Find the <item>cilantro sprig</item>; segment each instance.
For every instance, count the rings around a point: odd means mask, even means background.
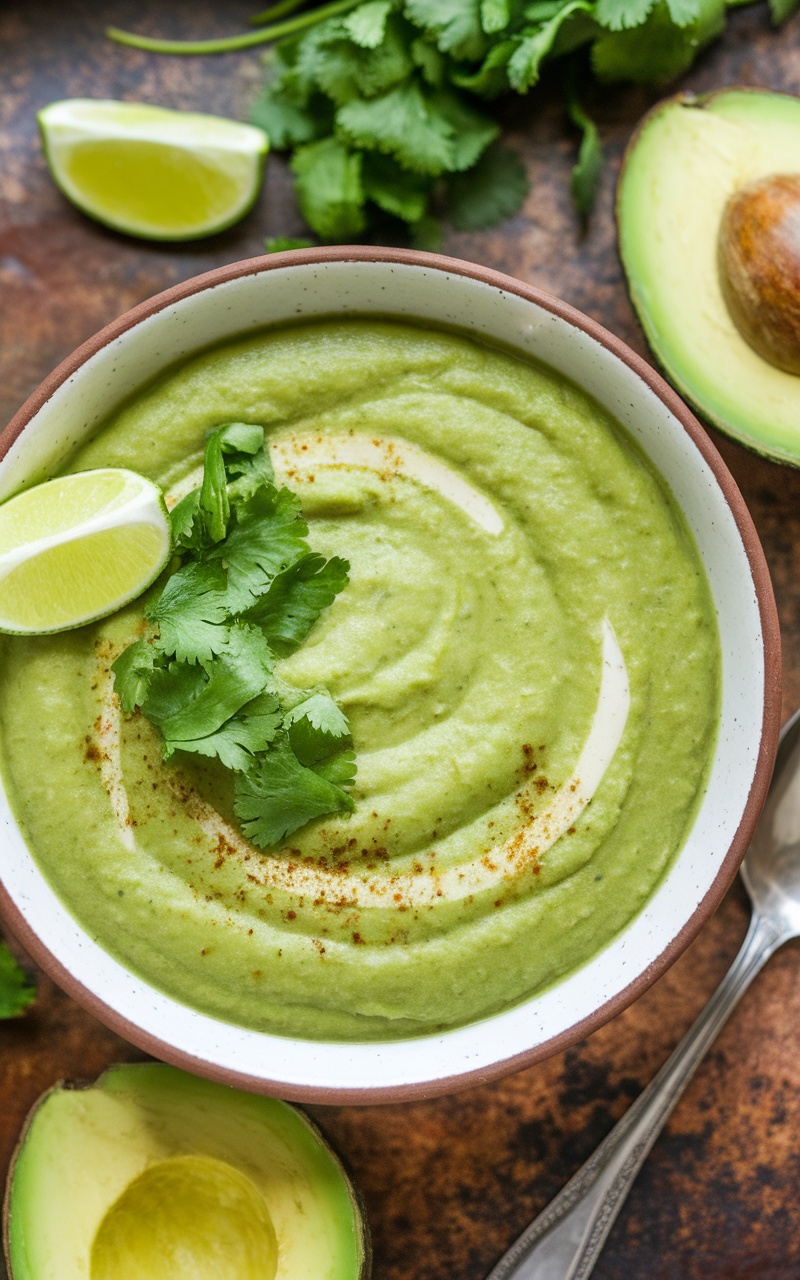
[[[177,504],[171,514],[177,562],[161,591],[144,610],[149,632],[127,647],[113,663],[115,688],[126,716],[139,709],[161,733],[165,760],[180,752],[215,759],[234,774],[234,809],[245,834],[262,849],[274,845],[315,817],[354,809],[349,792],[356,770],[348,721],[326,689],[297,690],[280,681],[275,662],[297,650],[320,615],[347,583],[349,564],[338,556],[327,559],[308,548],[306,526],[297,498],[288,489],[276,487],[261,425],[229,422],[212,432],[206,444],[203,481]]]
[[[0,941],[0,1020],[16,1017],[23,1013],[34,1001],[36,994],[35,988],[24,971],[17,962],[6,944]]]
[[[686,71],[702,48],[721,33],[726,22],[726,0],[342,0],[307,6],[300,0],[281,0],[251,20],[259,29],[221,39],[196,42],[167,41],[109,29],[110,38],[145,49],[173,54],[218,53],[272,42],[265,56],[266,84],[250,118],[268,133],[273,149],[288,151],[300,208],[311,230],[324,241],[345,241],[366,236],[406,236],[419,247],[436,247],[438,235],[434,218],[445,214],[458,229],[477,230],[517,213],[528,193],[528,182],[519,156],[497,142],[501,130],[487,104],[503,94],[526,94],[538,83],[544,63],[558,61],[563,70],[568,117],[583,135],[570,186],[577,212],[585,219],[593,202],[603,162],[598,132],[579,101],[573,76],[577,64],[584,85],[591,73],[601,82],[663,83]],[[800,4],[800,0],[769,0],[773,22],[782,23]],[[296,241],[272,241],[268,250],[296,247]]]

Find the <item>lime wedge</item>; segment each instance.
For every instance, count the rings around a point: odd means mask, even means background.
[[[52,103],[38,113],[45,154],[52,176],[64,195],[86,214],[115,229],[144,238],[163,240],[185,240],[210,235],[236,222],[252,207],[261,186],[268,139],[262,129],[210,115],[180,112],[154,106],[105,100],[77,99]]]
[[[0,631],[18,634],[46,633],[74,628],[113,612],[141,594],[161,572],[170,557],[172,544],[169,517],[159,488],[147,479],[125,469],[105,469],[72,474],[34,487],[0,506]]]

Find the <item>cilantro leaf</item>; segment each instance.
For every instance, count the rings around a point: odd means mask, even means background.
[[[529,185],[524,165],[518,153],[508,148],[491,147],[481,158],[475,167],[450,179],[447,191],[448,212],[453,225],[460,230],[479,230],[493,225],[518,212],[529,192]]]
[[[355,99],[340,109],[336,116],[337,129],[354,145],[369,150],[376,150],[392,156],[411,171],[435,176],[453,167],[453,130],[448,121],[431,108],[429,100],[415,81],[409,81],[381,96],[370,100]]]
[[[605,81],[631,81],[635,83],[658,83],[670,80],[690,66],[699,49],[723,31],[725,20],[725,0],[699,0],[701,11],[698,20],[685,27],[674,26],[666,2],[659,0],[643,25],[630,30],[603,34],[592,46],[592,65],[596,75]]]
[[[250,608],[256,599],[266,591],[275,576],[301,558],[308,550],[305,538],[309,528],[302,517],[298,498],[287,489],[276,490],[273,486],[264,486],[237,508],[237,520],[224,542],[210,551],[207,556],[208,568],[221,561],[227,572],[227,588],[224,594],[223,608],[232,613],[240,613]]]
[[[263,449],[264,439],[264,430],[261,425],[241,422],[230,422],[218,428],[222,450],[225,455],[235,455],[239,454],[256,455]]]
[[[173,509],[170,514],[172,536],[176,549],[181,550],[202,545],[204,538],[202,523],[198,518],[200,499],[200,489],[196,488],[187,494]]]
[[[774,25],[779,26],[800,7],[800,0],[769,0],[769,5],[771,17]]]
[[[362,172],[365,195],[386,212],[410,223],[416,223],[426,213],[431,185],[430,179],[411,173],[389,157],[371,152],[364,154]]]
[[[558,14],[568,0],[535,0],[535,2],[526,6],[524,14],[527,21],[533,23],[543,23]]]
[[[295,189],[302,214],[312,229],[324,240],[348,239],[360,235],[367,226],[363,208],[365,197],[361,179],[361,155],[351,151],[340,138],[330,137],[298,149],[293,156],[290,166],[296,178]]]
[[[124,714],[130,715],[136,707],[141,705],[147,692],[149,683],[160,655],[154,645],[145,637],[128,646],[112,664],[111,669],[114,675],[114,687],[120,701],[121,708]]]
[[[36,996],[36,990],[26,974],[14,958],[6,944],[0,942],[0,1019],[13,1018],[23,1013],[32,1003]]]
[[[159,636],[156,642],[158,649],[168,657],[175,656],[180,662],[206,662],[223,648],[227,640],[228,628],[225,624],[228,612],[225,575],[220,565],[193,562],[176,571],[168,580],[159,598],[148,606],[145,612],[147,618],[159,627]]]
[[[286,717],[286,723],[293,725],[303,720],[307,720],[312,729],[331,738],[349,737],[349,726],[346,718],[328,692],[316,690],[294,706]]]
[[[314,246],[314,241],[308,238],[280,236],[266,238],[264,246],[267,253],[281,252],[298,249],[308,248]]]
[[[260,486],[273,484],[274,473],[264,441],[264,431],[261,425],[235,422],[223,425],[210,434],[206,445],[203,480],[201,486],[187,494],[171,512],[172,531],[177,550],[204,550],[225,538],[230,517],[231,502],[251,497]]]
[[[381,44],[384,37],[387,19],[392,7],[392,0],[370,0],[350,12],[343,20],[343,24],[354,43],[366,49],[374,49]]]
[[[349,562],[337,557],[326,560],[317,553],[309,552],[287,569],[276,575],[267,591],[248,612],[248,617],[258,623],[275,653],[282,658],[288,656],[302,643],[322,610],[330,605],[348,581]]]
[[[259,425],[243,423],[231,423],[221,429],[221,442],[228,485],[228,496],[232,504],[251,498],[259,488],[269,486],[274,487],[274,472],[264,438],[264,429]]]
[[[481,0],[406,0],[404,11],[407,18],[434,37],[440,50],[458,60],[475,61],[484,56],[487,43],[481,21]]]
[[[324,98],[313,99],[306,105],[294,101],[280,85],[266,87],[251,109],[250,122],[266,132],[273,147],[278,150],[313,142],[328,132],[331,111]]]
[[[339,787],[351,786],[357,773],[355,752],[351,750],[344,750],[313,766],[313,771],[323,778]]]
[[[440,87],[445,79],[446,69],[445,59],[436,46],[421,38],[417,38],[410,43],[410,52],[414,65],[419,68],[425,81],[433,87]]]
[[[565,17],[559,28],[549,54],[548,58],[552,59],[559,58],[597,39],[601,31],[594,17],[594,8],[592,4],[589,9],[577,8]]]
[[[225,536],[230,515],[230,504],[227,491],[227,476],[223,459],[222,442],[222,432],[217,430],[210,435],[206,444],[203,479],[199,495],[198,512],[209,540],[214,543],[220,542]]]
[[[260,425],[236,422],[220,426],[209,437],[206,445],[203,480],[200,487],[197,514],[201,519],[207,543],[220,543],[226,537],[231,508],[231,498],[249,498],[260,486],[271,484],[274,475],[269,456],[264,447],[264,430]],[[238,481],[229,488],[230,476],[238,477]]]
[[[488,98],[496,96],[510,87],[507,70],[509,62],[520,42],[520,37],[515,36],[492,46],[480,68],[473,73],[453,72],[451,78],[455,84],[462,88]]]
[[[406,37],[396,19],[390,18],[384,24],[383,36],[375,47],[367,48],[354,40],[345,20],[329,20],[315,27],[299,45],[295,66],[284,78],[285,85],[297,84],[297,93],[322,92],[339,107],[356,97],[372,97],[403,81],[413,69]]]
[[[338,111],[336,118],[337,128],[356,146],[369,150],[376,150],[392,156],[403,166],[413,172],[435,176],[450,171],[468,168],[498,134],[500,127],[469,106],[451,91],[441,90],[426,93],[414,79],[380,97],[369,101],[359,99],[353,100]]]
[[[313,767],[351,743],[349,724],[346,718],[328,692],[317,691],[295,706],[285,717],[290,743],[295,754],[302,764]]]
[[[285,40],[264,55],[267,77],[261,97],[256,101],[251,111],[251,123],[266,130],[272,147],[279,149],[311,142],[329,133],[332,117],[330,105],[324,95],[316,88],[313,74],[305,74],[297,66],[298,52],[311,37],[309,32],[304,39]]]
[[[511,21],[511,11],[510,0],[481,0],[480,11],[480,20],[483,31],[487,34],[495,34],[505,29]]]
[[[273,694],[261,694],[245,707],[241,712],[227,721],[216,731],[202,737],[171,742],[169,754],[176,750],[218,758],[225,767],[235,772],[244,772],[253,767],[255,757],[266,749],[275,737],[282,721],[282,715],[277,697]]]
[[[638,26],[645,22],[653,7],[655,0],[597,0],[595,11],[595,16],[598,23],[609,30],[616,31],[633,28]]]
[[[341,33],[341,23],[324,21],[305,33],[284,39],[264,55],[267,68],[267,83],[280,93],[299,105],[308,106],[319,93],[319,86],[316,79],[318,51],[326,42],[332,32]]]
[[[246,837],[262,848],[276,845],[287,836],[313,819],[337,812],[352,812],[354,805],[350,795],[316,771],[301,764],[293,751],[286,733],[281,731],[252,771],[235,775],[234,810]]]
[[[164,734],[166,756],[184,742],[205,737],[218,731],[221,726],[250,702],[268,689],[272,679],[273,657],[259,628],[236,622],[231,628],[226,646],[216,657],[207,670],[178,663],[155,674],[142,709]]]
[[[524,92],[538,82],[541,63],[551,51],[563,23],[573,14],[580,11],[587,13],[592,13],[592,5],[586,0],[570,0],[553,17],[537,28],[522,33],[523,38],[509,61],[508,74],[510,84],[520,92]]]
[[[452,170],[461,171],[470,168],[500,133],[499,125],[471,106],[463,96],[450,91],[441,90],[432,96],[431,105],[449,124],[452,130]]]
[[[441,252],[443,247],[444,239],[443,227],[439,219],[427,213],[411,227],[413,247],[421,251],[434,252]]]
[[[668,7],[671,19],[676,26],[685,27],[698,20],[701,10],[699,0],[667,0]]]
[[[202,665],[179,662],[173,662],[153,670],[142,705],[144,713],[150,721],[160,728],[174,717],[183,713],[199,695],[207,684],[207,675]]]

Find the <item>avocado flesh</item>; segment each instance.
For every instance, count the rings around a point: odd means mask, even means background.
[[[234,1091],[158,1063],[113,1067],[89,1088],[56,1087],[39,1102],[27,1126],[11,1170],[7,1205],[6,1242],[10,1280],[142,1280],[184,1280],[183,1270],[149,1270],[158,1254],[159,1232],[180,1240],[194,1280],[228,1280],[228,1272],[219,1268],[220,1250],[209,1230],[211,1216],[227,1237],[224,1246],[240,1280],[367,1280],[369,1243],[353,1191],[337,1159],[305,1117],[284,1102]],[[127,1239],[132,1248],[122,1271],[118,1248]],[[232,1230],[247,1217],[245,1234],[237,1233],[233,1256]],[[137,1205],[147,1221],[135,1222]],[[162,1208],[154,1214],[154,1193]]]
[[[732,88],[698,100],[679,97],[667,100],[647,116],[628,148],[618,189],[617,208],[620,250],[633,302],[654,354],[675,386],[708,421],[754,450],[778,460],[800,466],[800,376],[780,370],[755,352],[738,331],[723,298],[718,269],[718,236],[724,205],[731,194],[744,184],[767,175],[800,173],[800,99],[786,95]]]

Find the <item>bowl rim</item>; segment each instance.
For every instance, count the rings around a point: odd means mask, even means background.
[[[650,965],[591,1013],[558,1034],[526,1050],[481,1067],[427,1081],[370,1088],[349,1088],[291,1085],[223,1067],[167,1043],[120,1014],[70,973],[29,925],[0,881],[0,916],[40,968],[98,1020],[141,1050],[200,1076],[256,1093],[273,1093],[292,1100],[331,1104],[389,1103],[436,1096],[473,1087],[523,1069],[568,1048],[600,1027],[642,995],[674,962],[713,915],[735,877],[766,798],[777,749],[781,718],[781,644],[778,615],[768,567],[754,523],[731,472],[699,421],[675,391],[645,360],[597,321],[549,293],[495,269],[439,254],[387,247],[335,246],[278,252],[214,268],[148,298],[93,335],[59,364],[31,395],[0,434],[0,462],[44,404],[92,356],[147,318],[185,299],[232,280],[281,268],[355,262],[419,267],[470,279],[532,302],[592,338],[634,372],[677,419],[709,467],[733,516],[750,570],[758,606],[764,650],[764,696],[760,742],[751,785],[738,828],[710,887],[682,928]]]

